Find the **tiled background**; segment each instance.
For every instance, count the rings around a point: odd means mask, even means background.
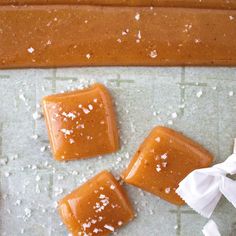
[[[216,162],[223,160],[232,153],[233,139],[236,135],[236,68],[121,68],[94,68],[34,70],[0,70],[0,178],[0,235],[15,236],[23,235],[32,236],[56,236],[67,235],[65,228],[60,222],[56,210],[56,201],[92,176],[104,169],[109,169],[117,176],[127,164],[138,146],[154,125],[167,125],[183,132],[190,137],[198,141],[215,154]],[[111,91],[117,109],[122,146],[121,150],[115,154],[93,159],[63,163],[54,162],[48,146],[48,139],[43,119],[33,119],[33,114],[40,114],[40,100],[45,95],[86,85],[95,81],[105,83]],[[125,186],[134,204],[137,214],[136,220],[120,230],[115,234],[123,236],[189,236],[202,235],[201,230],[207,220],[194,212],[186,206],[180,208],[165,202],[132,186]],[[213,218],[217,223],[223,236],[236,236],[236,209],[229,203],[222,199],[215,212]],[[177,113],[177,118],[172,118],[172,113]]]

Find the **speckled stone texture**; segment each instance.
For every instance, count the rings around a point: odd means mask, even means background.
[[[0,172],[1,176],[0,189],[0,235],[55,236],[67,235],[67,231],[61,222],[55,209],[57,200],[94,175],[104,169],[110,170],[117,177],[128,163],[137,148],[154,125],[166,125],[183,132],[188,136],[201,143],[216,156],[215,163],[223,160],[232,153],[233,139],[236,135],[236,68],[130,68],[94,68],[34,70],[0,70]],[[40,100],[45,95],[82,86],[96,81],[105,83],[111,92],[116,106],[121,136],[121,150],[115,154],[92,159],[63,163],[54,161],[49,149],[48,139],[44,121],[41,117]],[[187,206],[177,207],[157,198],[134,187],[125,185],[132,200],[137,213],[135,220],[116,233],[121,236],[160,236],[195,236],[202,235],[201,230],[207,220],[194,212]],[[236,210],[223,198],[213,216],[223,236],[236,236]]]

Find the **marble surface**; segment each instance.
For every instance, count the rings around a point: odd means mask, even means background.
[[[103,68],[89,68],[9,70],[0,70],[0,176],[0,235],[15,236],[23,235],[32,236],[58,236],[67,235],[67,231],[61,223],[56,210],[56,202],[67,193],[103,169],[111,170],[117,177],[128,163],[140,143],[149,132],[151,128],[157,125],[166,125],[183,132],[188,136],[201,143],[214,154],[216,163],[224,160],[232,153],[233,139],[236,135],[236,68],[145,68],[105,67]],[[110,90],[115,103],[118,116],[121,139],[121,150],[114,154],[88,160],[59,163],[53,160],[49,147],[48,139],[44,121],[41,116],[40,101],[44,95],[76,88],[94,82],[105,83]],[[159,236],[193,236],[202,235],[201,230],[207,221],[188,207],[177,207],[134,187],[125,185],[137,213],[135,220],[114,234],[122,236]],[[223,198],[219,204],[213,216],[223,236],[236,236],[236,210]]]

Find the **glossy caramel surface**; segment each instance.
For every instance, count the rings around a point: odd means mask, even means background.
[[[180,8],[142,7],[98,6],[76,5],[36,5],[32,6],[0,6],[0,68],[45,67],[94,66],[118,65],[131,66],[152,66],[163,65],[167,66],[180,65],[199,65],[204,66],[215,65],[236,66],[236,16],[236,10],[224,10]]]
[[[135,216],[131,205],[124,191],[120,185],[110,173],[106,171],[103,171],[62,199],[59,203],[59,212],[64,223],[73,236],[95,235],[99,236],[103,235],[107,235],[113,232],[117,228],[129,222]]]
[[[95,84],[90,87],[85,89],[48,96],[42,99],[42,103],[52,151],[56,160],[68,160],[84,158],[105,154],[117,151],[119,147],[119,141],[115,113],[113,107],[111,98],[107,89],[102,84]]]
[[[213,156],[200,145],[186,137],[182,134],[171,129],[163,127],[155,127],[141,145],[131,161],[128,167],[123,174],[123,178],[126,183],[134,185],[154,194],[171,203],[178,205],[184,204],[183,200],[175,193],[179,183],[183,179],[191,172],[196,169],[207,167],[212,164]]]
[[[3,4],[16,4],[14,5],[23,4],[74,4],[95,5],[118,6],[145,6],[172,7],[188,7],[205,8],[228,9],[236,9],[236,4],[235,0],[206,0],[202,1],[198,0],[0,0],[0,5]]]

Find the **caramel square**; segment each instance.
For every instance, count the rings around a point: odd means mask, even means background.
[[[116,124],[116,119],[110,95],[107,89],[102,84],[95,84],[90,87],[82,90],[80,90],[52,95],[43,98],[42,103],[52,151],[55,159],[60,161],[65,160],[65,161],[84,158],[93,157],[99,155],[111,153],[117,151],[119,148],[119,143],[118,132]]]
[[[108,171],[103,171],[62,199],[59,203],[59,213],[64,223],[73,236],[95,235],[99,236],[108,234],[114,232],[118,228],[132,220],[134,216],[132,207],[123,189],[113,176]]]
[[[183,205],[184,201],[177,195],[175,191],[177,188],[179,183],[191,172],[196,169],[207,167],[212,163],[213,158],[211,154],[200,145],[180,133],[168,128],[162,127],[155,127],[141,145],[131,161],[128,167],[123,174],[124,182],[134,185],[142,189],[152,193],[169,202],[178,205]]]

